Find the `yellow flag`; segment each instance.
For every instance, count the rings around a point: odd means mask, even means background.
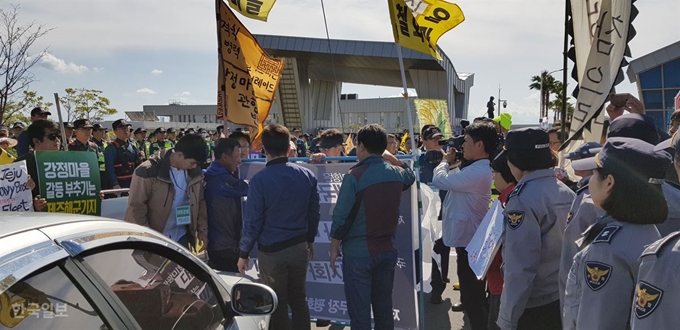
[[[348,135],[347,139],[345,143],[344,149],[346,156],[354,147],[354,143],[352,138],[352,134],[348,134]]]
[[[263,128],[263,124],[267,117],[284,67],[284,60],[270,57],[262,48],[257,41],[222,0],[216,0],[219,62],[218,60],[218,99],[217,116],[222,119],[237,124],[250,126],[252,150],[260,150],[260,136]]]
[[[442,35],[455,27],[465,19],[462,11],[458,5],[439,0],[410,0],[408,6],[404,0],[388,0],[390,14],[395,42],[404,47],[424,53],[429,54],[441,61],[441,56],[437,50],[437,41]]]
[[[406,144],[409,138],[409,135],[407,131],[402,138],[401,140],[400,147],[399,145],[400,150],[407,150]]]
[[[276,0],[228,0],[230,7],[237,11],[243,15],[249,18],[260,20],[266,22],[269,14]]]

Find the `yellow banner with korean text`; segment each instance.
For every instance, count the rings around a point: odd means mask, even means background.
[[[229,7],[221,0],[216,0],[217,19],[218,47],[219,58],[218,63],[218,98],[217,117],[236,124],[250,126],[252,150],[260,150],[260,136],[263,128],[263,124],[267,117],[284,67],[284,61],[270,56],[265,52],[254,37],[238,19]]]
[[[464,14],[458,5],[439,0],[388,0],[391,20],[395,42],[401,46],[407,48],[431,55],[437,59],[442,59],[437,49],[437,42],[441,36],[461,23],[465,20]]]
[[[266,22],[269,14],[276,0],[228,0],[230,7],[245,16],[249,18],[260,20]]]

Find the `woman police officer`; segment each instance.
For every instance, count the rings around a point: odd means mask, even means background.
[[[670,164],[670,156],[665,152],[655,150],[653,145],[635,138],[613,137],[608,140],[596,157],[572,162],[574,170],[596,170],[589,183],[593,203],[607,213],[586,231],[579,244],[582,249],[575,257],[568,276],[565,295],[563,329],[626,329],[629,323],[641,254],[646,246],[661,238],[655,225],[667,220],[668,208],[661,187],[666,170]]]

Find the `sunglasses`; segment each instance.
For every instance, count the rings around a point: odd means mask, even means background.
[[[58,133],[51,133],[46,136],[50,141],[54,141],[58,139],[61,139],[61,135]]]

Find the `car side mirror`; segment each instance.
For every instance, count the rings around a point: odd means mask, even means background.
[[[242,316],[270,315],[275,310],[278,304],[278,300],[274,291],[269,287],[265,285],[256,283],[237,283],[232,287],[231,296],[231,308],[237,313]]]

